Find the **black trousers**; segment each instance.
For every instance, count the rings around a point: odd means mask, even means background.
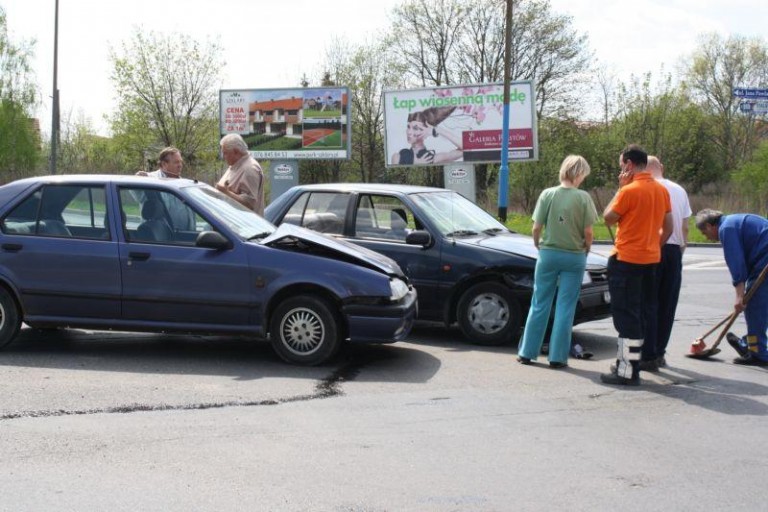
[[[656,317],[657,313],[656,264],[636,264],[619,261],[615,255],[609,258],[608,267],[608,277],[613,323],[619,337],[633,339],[646,339],[646,333],[657,329]]]
[[[660,264],[656,268],[657,302],[657,326],[655,330],[651,330],[646,333],[645,342],[642,352],[642,360],[652,360],[664,356],[671,335],[682,282],[682,251],[680,245],[666,244],[662,248],[662,255]]]

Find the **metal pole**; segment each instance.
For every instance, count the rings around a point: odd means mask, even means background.
[[[57,168],[57,150],[59,135],[59,95],[57,85],[58,46],[58,23],[59,1],[55,0],[55,22],[54,45],[53,85],[53,94],[51,140],[50,171],[51,174],[56,174]]]
[[[501,162],[499,173],[498,214],[500,221],[506,222],[507,218],[508,191],[509,175],[508,157],[509,153],[508,147],[509,143],[509,118],[510,108],[509,104],[511,73],[511,34],[513,7],[513,0],[507,0],[505,32],[505,55],[504,78],[503,113],[503,124],[501,142]]]

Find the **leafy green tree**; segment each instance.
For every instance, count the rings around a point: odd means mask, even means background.
[[[655,80],[650,72],[634,79],[627,84],[621,84],[617,98],[618,111],[603,130],[606,136],[599,136],[598,140],[610,141],[613,147],[598,144],[594,147],[604,147],[602,155],[593,150],[587,152],[592,156],[583,155],[594,165],[599,162],[600,168],[606,164],[611,174],[615,174],[617,153],[627,143],[640,143],[651,153],[660,157],[665,166],[665,175],[688,186],[690,191],[699,191],[705,184],[722,178],[722,169],[716,161],[711,141],[711,116],[705,113],[691,98],[685,84],[674,84],[671,75],[662,75],[661,79]],[[615,176],[607,177],[601,182],[610,187],[615,187]],[[586,184],[598,186],[599,181],[591,178]],[[599,172],[594,178],[600,178]]]
[[[130,41],[124,43],[120,52],[112,50],[110,56],[114,69],[111,77],[117,91],[118,109],[110,121],[116,141],[136,168],[143,168],[148,154],[154,156],[161,147],[172,146],[179,148],[188,165],[186,175],[195,175],[195,168],[209,165],[218,153],[218,121],[219,101],[218,94],[221,84],[220,73],[224,66],[221,46],[216,42],[208,41],[204,45],[183,34],[161,34],[154,32],[147,33],[137,30]]]
[[[132,169],[129,163],[125,161],[125,155],[121,153],[115,139],[99,136],[94,129],[90,120],[85,117],[82,113],[75,118],[71,112],[62,119],[59,148],[58,166],[61,172],[74,174],[85,173],[103,173],[120,174],[127,170],[132,172],[139,169]]]
[[[757,212],[764,216],[768,214],[768,142],[763,141],[753,155],[751,159],[740,167],[733,175],[733,179],[743,199],[747,200],[748,211]]]
[[[32,118],[32,113],[38,102],[38,96],[33,80],[30,62],[33,56],[33,43],[22,42],[17,44],[9,39],[5,10],[0,5],[0,167],[4,172],[4,179],[10,180],[26,175],[40,164],[41,148],[38,130]]]
[[[716,34],[710,34],[703,37],[688,66],[686,73],[688,84],[700,104],[711,117],[711,141],[718,149],[720,161],[719,167],[726,173],[731,172],[750,156],[761,139],[765,138],[768,133],[765,123],[758,124],[753,116],[744,115],[739,110],[740,99],[733,95],[733,89],[741,87],[766,87],[768,83],[768,48],[761,38],[751,38],[735,35],[725,39]]]

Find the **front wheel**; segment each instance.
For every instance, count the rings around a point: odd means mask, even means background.
[[[0,286],[0,348],[1,348],[12,342],[18,333],[20,328],[21,320],[18,307],[14,299],[6,289]]]
[[[507,343],[516,338],[521,325],[521,315],[519,303],[507,286],[493,282],[486,282],[477,284],[468,289],[461,297],[458,304],[457,318],[459,326],[470,342],[480,345],[492,346]]]
[[[334,356],[341,346],[341,338],[338,318],[331,305],[327,301],[315,296],[298,296],[286,300],[279,304],[272,315],[270,333],[271,344],[276,353],[286,362],[304,365],[314,365],[321,364]]]

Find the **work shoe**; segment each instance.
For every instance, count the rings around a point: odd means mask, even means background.
[[[639,365],[639,369],[642,371],[654,372],[658,372],[659,368],[658,359],[651,360],[645,361],[640,361]]]
[[[749,352],[746,346],[743,345],[740,338],[731,332],[726,333],[726,338],[731,347],[733,347],[741,357],[745,357],[749,355]]]
[[[531,359],[523,357],[524,356],[518,356],[516,361],[524,365],[531,365],[532,363]]]
[[[760,359],[748,352],[747,354],[736,358],[733,361],[734,364],[743,365],[764,366],[768,366],[768,362]]]
[[[603,383],[607,384],[623,386],[640,386],[640,378],[627,378],[621,377],[614,373],[605,373],[600,375],[600,379]]]

